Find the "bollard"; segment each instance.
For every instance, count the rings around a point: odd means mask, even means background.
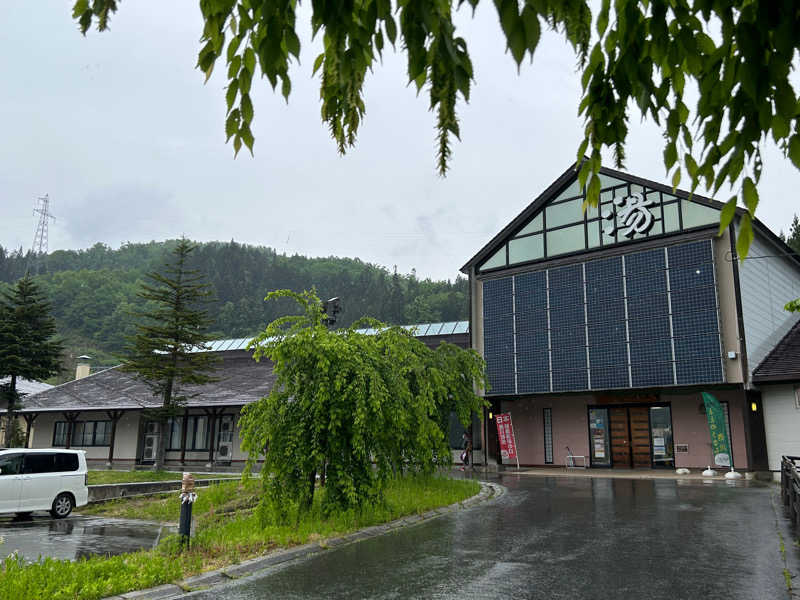
[[[182,486],[180,495],[181,503],[181,508],[179,522],[179,534],[181,538],[181,544],[187,548],[189,545],[192,515],[192,506],[198,495],[194,491],[195,480],[192,474],[184,472],[182,480]]]

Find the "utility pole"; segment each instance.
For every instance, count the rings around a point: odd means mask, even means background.
[[[28,270],[33,274],[39,273],[43,261],[46,257],[48,253],[48,229],[50,219],[55,220],[55,218],[49,211],[49,193],[37,198],[34,202],[33,215],[39,215],[39,219],[35,231],[28,266]]]

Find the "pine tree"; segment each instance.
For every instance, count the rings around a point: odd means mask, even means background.
[[[15,283],[11,290],[0,295],[0,378],[10,377],[9,382],[0,388],[0,396],[6,406],[6,446],[20,441],[12,438],[15,431],[15,416],[20,396],[16,386],[18,379],[42,380],[59,373],[62,348],[61,343],[54,338],[56,331],[55,321],[50,313],[50,306],[32,279],[27,275]]]
[[[164,266],[163,273],[155,272],[147,274],[152,284],[143,284],[138,296],[153,308],[134,313],[139,320],[136,334],[128,340],[121,370],[132,373],[149,386],[154,395],[162,399],[160,408],[146,411],[147,417],[159,424],[160,442],[155,450],[154,470],[163,468],[168,432],[166,426],[169,418],[174,416],[187,400],[181,393],[185,386],[201,385],[217,380],[209,373],[214,370],[215,357],[199,350],[208,350],[208,329],[213,322],[202,305],[211,301],[212,293],[202,274],[189,266],[189,256],[196,246],[182,237],[172,253],[172,260]]]
[[[792,223],[790,227],[789,234],[786,240],[787,244],[797,253],[800,254],[800,220],[797,214],[795,214]]]

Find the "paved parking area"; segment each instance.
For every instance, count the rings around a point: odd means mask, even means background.
[[[800,573],[800,550],[792,541],[775,486],[767,484],[690,481],[529,476],[506,474],[498,479],[509,491],[496,502],[457,512],[382,536],[340,548],[209,591],[189,595],[199,599],[253,600],[265,598],[519,598],[594,599],[627,598],[680,599],[709,598],[732,599],[791,598],[782,573],[785,564],[794,575]],[[786,563],[780,551],[781,535],[786,546]]]
[[[152,547],[161,534],[167,531],[161,525],[148,522],[74,515],[62,520],[53,519],[45,513],[35,513],[29,520],[18,521],[9,517],[0,517],[0,555],[4,556],[16,551],[28,560],[35,560],[40,556],[71,560],[92,555],[114,555]]]

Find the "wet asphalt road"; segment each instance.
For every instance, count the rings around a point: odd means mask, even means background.
[[[146,548],[152,548],[159,535],[165,530],[161,525],[140,521],[82,516],[75,515],[59,520],[51,518],[44,513],[34,513],[33,517],[21,521],[8,517],[0,518],[0,556],[4,556],[15,551],[28,560],[37,560],[40,556],[72,560],[93,555],[114,555]]]
[[[209,591],[189,595],[196,600],[252,600],[268,598],[483,598],[612,599],[623,598],[682,599],[686,598],[763,599],[790,598],[783,577],[784,564],[779,549],[779,530],[786,541],[788,567],[792,573],[800,573],[800,550],[793,543],[775,486],[691,481],[537,477],[504,474],[499,480],[509,492],[494,502],[343,547]]]

